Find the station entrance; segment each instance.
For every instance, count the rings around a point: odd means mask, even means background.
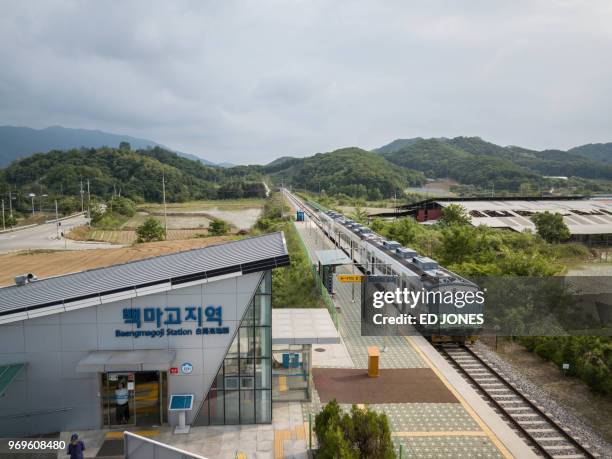
[[[107,428],[120,428],[140,426],[159,426],[167,421],[167,373],[159,371],[139,371],[135,372],[118,371],[101,373],[102,406],[103,426]]]

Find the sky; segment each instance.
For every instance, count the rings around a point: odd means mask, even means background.
[[[612,141],[612,5],[609,0],[409,0],[362,0],[144,1],[63,1],[27,2],[0,0],[0,124],[41,128],[53,125],[102,130],[141,137],[217,162],[260,165],[281,156],[303,156],[349,146],[373,149],[397,138],[475,136],[503,145],[518,145],[533,149],[568,148],[581,144]]]

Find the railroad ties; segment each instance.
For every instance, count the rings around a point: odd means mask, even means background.
[[[456,345],[443,345],[437,347],[440,353],[457,369],[506,420],[528,440],[538,454],[546,458],[565,459],[594,458],[595,456],[568,431],[559,425],[551,416],[529,399],[472,350],[466,346]]]

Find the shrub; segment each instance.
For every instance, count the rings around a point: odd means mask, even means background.
[[[208,230],[210,235],[217,236],[225,235],[229,232],[230,228],[229,224],[225,221],[216,217],[209,225]]]
[[[339,406],[336,400],[331,400],[315,418],[315,431],[319,444],[319,450],[316,457],[329,458],[362,458],[391,459],[396,457],[392,441],[388,420],[385,414],[379,414],[368,409],[361,409],[353,405],[350,412],[342,414]]]
[[[135,216],[136,210],[135,202],[128,198],[115,196],[110,201],[108,205],[112,210],[112,212],[129,217]]]
[[[155,219],[151,217],[145,220],[143,224],[136,229],[136,233],[138,238],[138,242],[146,242],[163,240],[165,233],[164,229],[160,223],[160,222]]]
[[[536,226],[537,232],[543,239],[550,243],[557,243],[569,239],[570,233],[568,228],[563,221],[563,215],[556,213],[551,213],[547,211],[542,213],[538,213],[532,216],[531,219]]]

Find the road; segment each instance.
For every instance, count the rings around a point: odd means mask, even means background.
[[[45,250],[74,250],[108,248],[116,248],[120,246],[107,243],[96,243],[75,241],[63,238],[58,239],[57,234],[56,223],[48,223],[25,229],[0,234],[0,253],[31,249],[32,250],[40,249]],[[60,232],[68,233],[72,228],[87,224],[87,217],[81,215],[61,221]]]

